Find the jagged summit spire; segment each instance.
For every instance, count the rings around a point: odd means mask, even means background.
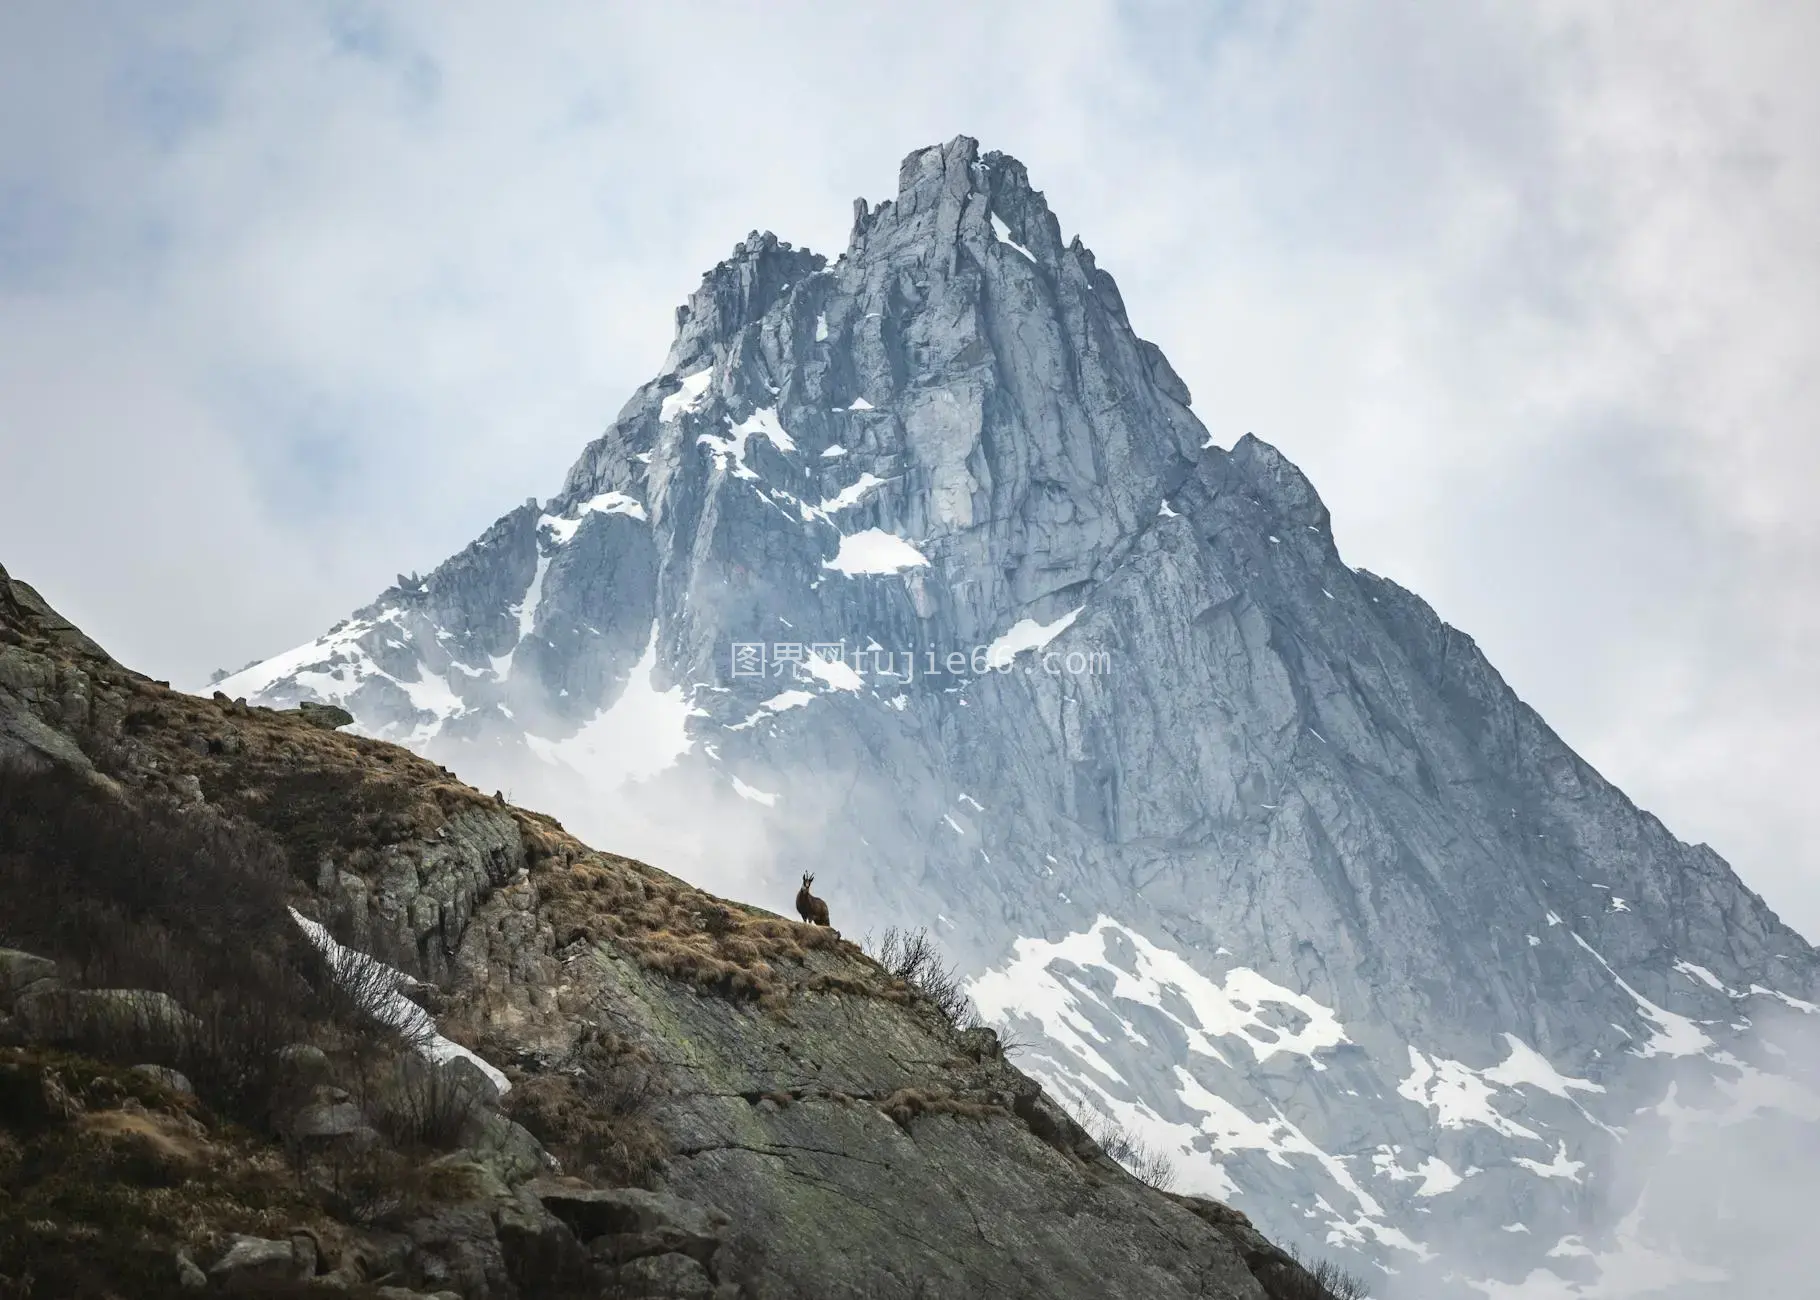
[[[663,367],[666,373],[676,373],[709,356],[716,341],[725,340],[749,324],[761,320],[795,282],[827,265],[827,257],[778,239],[774,233],[753,231],[735,247],[731,255],[706,273],[700,286],[676,312],[676,335]]]
[[[981,153],[977,139],[960,134],[946,143],[911,151],[900,164],[897,196],[872,209],[863,198],[855,200],[849,252],[858,250],[866,237],[890,214],[900,223],[932,218],[924,233],[952,240],[958,233],[963,212],[981,198],[980,208],[998,221],[1020,246],[1032,251],[1040,264],[1059,257],[1063,249],[1059,226],[1041,191],[1032,188],[1025,165],[1010,154],[994,151]],[[1076,252],[1086,253],[1076,240]]]
[[[845,255],[861,255],[873,233],[889,225],[893,248],[915,243],[952,250],[970,228],[977,239],[1003,236],[1038,265],[1057,266],[1065,252],[1080,258],[1110,307],[1123,316],[1116,288],[1093,267],[1091,254],[1078,240],[1064,248],[1059,226],[1042,193],[1031,186],[1025,164],[1007,153],[981,150],[975,138],[960,134],[947,142],[911,151],[900,164],[897,196],[873,206],[862,197],[854,200],[854,218]],[[673,375],[707,358],[717,341],[724,343],[740,330],[760,320],[802,277],[830,267],[838,260],[790,244],[769,231],[753,231],[703,277],[701,285],[676,312],[676,335],[663,370]]]

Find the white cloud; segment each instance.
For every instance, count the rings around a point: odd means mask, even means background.
[[[1471,634],[1568,741],[1681,835],[1709,840],[1791,920],[1820,932],[1820,851],[1802,825],[1807,746],[1820,710],[1808,664],[1819,628],[1816,409],[1820,167],[1809,145],[1820,92],[1808,69],[1820,24],[1812,6],[1660,4],[1264,8],[1112,4],[811,8],[807,3],[634,6],[343,3],[298,7],[18,0],[0,18],[0,555],[129,662],[182,681],[308,640],[409,568],[429,568],[527,496],[547,496],[584,442],[660,364],[676,305],[749,228],[837,252],[855,195],[886,197],[903,153],[964,131],[1014,154],[1119,281],[1137,329],[1164,346],[1223,444],[1251,428],[1301,463],[1327,497],[1345,558],[1405,581]]]

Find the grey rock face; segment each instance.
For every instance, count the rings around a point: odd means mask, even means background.
[[[1070,1107],[1105,1109],[1175,1156],[1186,1189],[1237,1199],[1268,1234],[1391,1268],[1517,1278],[1544,1264],[1565,1277],[1636,1199],[1618,1171],[1628,1132],[1648,1128],[1674,1074],[1714,1083],[1784,1069],[1762,1039],[1777,1017],[1819,1017],[1820,960],[1708,847],[1686,845],[1597,774],[1516,697],[1470,640],[1396,583],[1345,564],[1316,490],[1280,452],[1255,438],[1215,447],[1160,350],[1136,336],[1114,282],[1060,226],[1020,164],[963,138],[909,156],[892,201],[857,205],[850,246],[834,262],[761,234],[747,238],[683,306],[665,368],[581,454],[556,498],[519,507],[428,578],[406,580],[313,645],[220,683],[263,704],[327,703],[491,786],[478,772],[595,772],[575,755],[618,703],[670,693],[689,745],[656,786],[756,798],[779,868],[752,885],[785,910],[797,870],[815,870],[839,925],[925,923],[972,974],[980,1008],[1033,1041],[1032,1067]],[[583,798],[553,811],[610,847]],[[736,1146],[702,1164],[731,1179],[748,1157]],[[762,676],[742,672],[735,643],[764,645]]]
[[[248,1290],[260,1284],[307,1278],[314,1270],[314,1250],[305,1251],[295,1242],[270,1240],[240,1234],[232,1239],[226,1252],[209,1270],[209,1275],[229,1290]]]
[[[55,962],[37,955],[10,948],[0,948],[0,1010],[10,1011],[16,999],[35,986],[43,983],[48,988],[57,977],[58,969]]]
[[[134,1072],[140,1074],[172,1092],[180,1094],[194,1095],[195,1089],[189,1079],[182,1073],[169,1067],[153,1064],[141,1064],[131,1067]]]
[[[96,1032],[135,1037],[142,1040],[174,1043],[201,1029],[201,1023],[167,994],[158,991],[118,989],[67,989],[43,980],[18,997],[12,1012],[26,1034],[36,1041],[57,1042]]]

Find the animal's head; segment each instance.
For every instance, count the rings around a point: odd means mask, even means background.
[[[815,876],[811,873],[804,873],[802,880],[802,888],[806,891],[812,886]]]

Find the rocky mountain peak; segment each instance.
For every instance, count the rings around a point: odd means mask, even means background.
[[[1691,1074],[1705,1099],[1748,1088],[1820,1116],[1820,1083],[1792,1077],[1764,1029],[1820,1013],[1820,957],[1709,851],[1689,848],[1605,781],[1519,700],[1474,643],[1410,591],[1343,562],[1320,494],[1288,456],[1254,436],[1218,447],[1160,349],[1136,335],[1114,280],[1059,225],[1019,162],[961,137],[908,156],[893,200],[856,206],[852,243],[834,263],[755,235],[691,297],[664,372],[639,389],[546,506],[515,511],[424,581],[427,599],[384,599],[341,630],[221,683],[231,695],[342,704],[367,733],[406,741],[486,785],[519,783],[607,842],[651,805],[741,829],[699,859],[705,871],[741,864],[740,889],[787,898],[806,869],[868,924],[917,918],[968,968],[980,1007],[1034,1040],[1046,1084],[1147,1134],[1199,1189],[1240,1200],[1283,1233],[1344,1246],[1385,1270],[1511,1279],[1543,1267],[1575,1286],[1625,1222],[1627,1134],[1687,1113]]]
[[[907,235],[928,242],[930,252],[964,242],[976,250],[990,238],[991,230],[1003,228],[1013,243],[1040,264],[1055,264],[1063,250],[1059,227],[1042,194],[1031,186],[1025,166],[1011,155],[997,152],[981,153],[977,140],[959,135],[945,144],[926,148],[908,155],[900,168],[897,198],[868,214],[861,199],[856,206],[855,254],[863,247],[861,236],[872,236],[885,221],[901,241]]]

